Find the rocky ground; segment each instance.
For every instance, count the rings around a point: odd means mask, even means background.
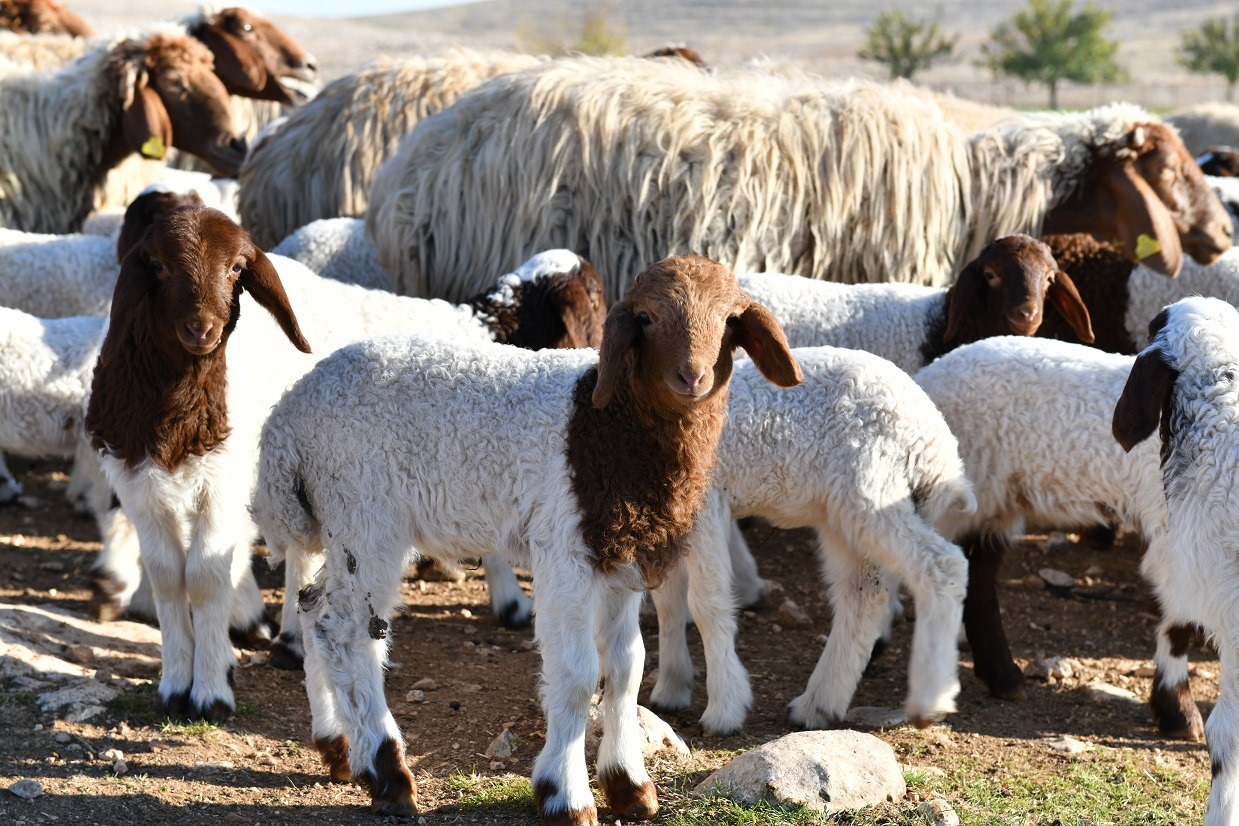
[[[329,783],[308,743],[309,717],[301,674],[271,669],[262,652],[238,651],[237,716],[222,727],[169,724],[156,713],[157,631],[139,623],[95,624],[86,619],[89,566],[99,547],[92,522],[75,515],[61,499],[65,465],[56,462],[12,463],[30,495],[24,506],[0,509],[0,773],[0,790],[26,778],[38,782],[42,794],[30,800],[0,792],[0,823],[303,823],[374,823],[360,789]],[[1098,548],[1034,536],[1009,560],[1001,593],[1014,654],[1026,663],[1061,657],[1050,682],[1033,682],[1025,704],[992,701],[971,673],[967,651],[961,653],[960,713],[922,732],[900,724],[878,733],[910,772],[912,796],[886,812],[897,823],[924,796],[944,796],[968,823],[1171,823],[1200,818],[1210,772],[1203,745],[1161,740],[1140,700],[1149,693],[1155,611],[1137,574],[1137,552],[1133,547]],[[542,741],[543,723],[535,697],[539,662],[530,631],[505,631],[490,619],[480,573],[472,572],[462,584],[410,581],[404,586],[407,609],[396,622],[387,697],[407,740],[428,824],[533,824],[525,781]],[[741,737],[705,737],[696,721],[706,700],[699,684],[692,711],[664,716],[694,750],[688,762],[660,756],[653,766],[666,807],[658,822],[673,823],[688,788],[740,751],[790,732],[784,706],[801,691],[830,628],[808,532],[780,532],[759,523],[747,530],[765,574],[776,585],[768,606],[742,614],[740,654],[753,676],[757,704]],[[899,622],[893,646],[871,666],[856,696],[856,706],[893,707],[902,703],[911,621]],[[1050,793],[1099,774],[1134,800],[1106,789],[1113,816],[1083,820]],[[1218,663],[1212,651],[1193,650],[1193,689],[1206,715],[1217,694]],[[278,606],[280,580],[259,560],[257,567],[273,614]],[[1047,568],[1067,573],[1076,585],[1050,588],[1036,574]],[[650,672],[656,667],[656,627],[650,617],[644,623]],[[510,732],[512,756],[487,755],[488,746],[504,731]],[[997,815],[1018,803],[1035,814]],[[783,603],[789,599],[804,610],[804,618]]]

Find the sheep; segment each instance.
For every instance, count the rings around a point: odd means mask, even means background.
[[[1167,117],[1166,122],[1177,129],[1186,147],[1195,155],[1206,151],[1208,147],[1216,145],[1239,146],[1239,105],[1218,101],[1210,101],[1183,108]]]
[[[1222,663],[1221,688],[1205,732],[1212,768],[1212,782],[1205,826],[1222,826],[1239,821],[1239,792],[1236,787],[1239,735],[1236,730],[1235,646],[1237,640],[1235,578],[1239,571],[1235,543],[1239,530],[1235,515],[1236,478],[1239,436],[1234,413],[1239,399],[1235,384],[1239,355],[1239,312],[1221,300],[1193,297],[1166,307],[1149,325],[1150,343],[1135,361],[1113,411],[1112,434],[1124,451],[1131,451],[1160,428],[1160,468],[1167,510],[1166,530],[1149,545],[1140,569],[1154,587],[1166,621],[1203,627],[1218,647]],[[1186,689],[1186,659],[1181,662]]]
[[[1224,214],[1174,134],[1142,109],[1118,104],[1070,115],[1028,115],[965,138],[927,98],[866,82],[827,83],[804,75],[738,70],[704,73],[683,62],[581,57],[495,78],[419,124],[380,172],[370,190],[366,227],[398,293],[456,298],[478,290],[470,275],[481,261],[513,263],[540,246],[566,246],[590,258],[605,276],[608,298],[621,294],[634,263],[659,251],[695,249],[741,271],[778,271],[837,281],[906,281],[942,286],[991,239],[1013,232],[1080,230],[1122,239],[1126,252],[1170,274],[1178,272],[1183,250],[1209,261],[1231,243]],[[1144,180],[1159,171],[1162,157],[1186,157],[1182,176],[1171,183]],[[1180,242],[1176,222],[1201,232]]]
[[[1209,266],[1187,261],[1178,279],[1167,279],[1143,266],[1134,265],[1112,247],[1088,236],[1076,234],[1044,237],[1060,267],[1071,275],[1081,298],[1089,308],[1095,336],[1094,346],[1109,352],[1136,354],[1143,343],[1148,321],[1166,305],[1193,294],[1217,297],[1239,306],[1239,251],[1233,248]],[[1048,315],[1038,335],[1069,341],[1082,340],[1060,319]]]
[[[1206,179],[1227,212],[1230,218],[1232,226],[1232,238],[1239,239],[1239,178],[1218,176],[1220,177],[1207,177]]]
[[[1239,149],[1229,146],[1216,146],[1211,146],[1203,153],[1194,159],[1206,177],[1239,177]]]
[[[0,225],[30,232],[69,232],[79,226],[92,206],[93,189],[107,171],[131,151],[161,157],[170,145],[180,146],[208,160],[226,174],[234,174],[244,154],[244,140],[236,135],[223,85],[213,72],[211,52],[176,26],[162,26],[138,37],[123,37],[95,47],[75,63],[53,76],[13,75],[0,80],[0,166],[7,172],[0,182]]]
[[[1132,366],[1133,358],[1067,342],[1037,338],[997,337],[962,346],[919,371],[914,378],[940,411],[957,438],[966,474],[973,483],[979,505],[972,516],[948,513],[936,524],[941,533],[964,548],[970,565],[963,619],[977,674],[995,698],[1023,699],[1025,676],[1011,659],[998,604],[997,574],[1011,541],[1028,527],[1108,525],[1114,518],[1152,540],[1164,529],[1166,509],[1155,446],[1144,446],[1125,454],[1110,437],[1110,411]],[[1195,708],[1163,708],[1155,691],[1154,710],[1163,733],[1192,738],[1200,720]],[[1159,628],[1159,660],[1169,652],[1168,627]]]
[[[918,613],[908,677],[907,718],[925,726],[952,711],[958,689],[955,643],[960,627],[967,569],[962,551],[934,532],[933,524],[943,512],[956,508],[970,513],[976,505],[951,432],[929,399],[905,372],[875,355],[831,347],[792,350],[806,381],[794,394],[767,388],[745,361],[737,365],[728,406],[728,419],[719,444],[717,479],[734,516],[762,516],[778,528],[816,528],[819,564],[834,616],[830,637],[804,692],[789,704],[790,719],[803,727],[820,728],[840,723],[888,615],[886,575],[892,574],[909,583]],[[693,670],[684,633],[687,605],[682,577],[654,593],[659,619],[659,670],[650,702],[660,709],[683,709],[689,705]],[[707,673],[712,706],[716,692],[741,690],[714,678],[720,653],[735,651],[714,641],[724,634],[708,622],[716,614],[698,607],[727,597],[725,575],[722,589],[698,586],[699,570],[720,565],[718,560],[696,560],[688,576],[694,615],[706,645]],[[720,731],[720,720],[702,717],[707,731]],[[732,719],[721,730],[734,730],[742,720]]]
[[[240,176],[239,208],[242,221],[263,248],[269,248],[291,233],[317,219],[362,215],[366,210],[368,189],[379,167],[420,119],[447,106],[461,94],[495,75],[540,64],[543,59],[527,55],[499,52],[482,53],[458,48],[442,57],[383,60],[328,85],[313,102],[293,113],[277,135],[246,161]]]
[[[312,221],[287,236],[271,249],[272,253],[296,260],[323,277],[375,289],[390,289],[390,277],[378,262],[376,248],[366,236],[364,220],[346,218],[324,218]]]
[[[13,32],[38,33],[61,33],[80,38],[91,37],[94,33],[93,28],[81,17],[57,0],[0,0],[0,29],[6,29]]]
[[[635,740],[635,704],[644,652],[636,619],[640,591],[660,584],[693,542],[714,540],[697,513],[718,510],[710,479],[736,346],[744,347],[765,375],[780,386],[798,385],[801,376],[772,315],[742,293],[729,270],[703,257],[685,256],[663,260],[646,270],[608,315],[600,355],[589,351],[537,353],[421,337],[375,339],[348,346],[324,360],[281,399],[263,429],[254,513],[269,543],[291,558],[326,550],[326,564],[314,582],[300,593],[313,738],[334,779],[354,778],[369,789],[376,812],[415,815],[415,783],[405,764],[400,732],[384,701],[381,669],[404,565],[422,553],[452,559],[500,548],[509,557],[530,560],[538,604],[534,628],[543,658],[546,745],[532,769],[534,796],[542,822],[597,823],[582,747],[586,713],[600,676],[606,681],[598,776],[614,817],[644,819],[657,813],[657,795]]]

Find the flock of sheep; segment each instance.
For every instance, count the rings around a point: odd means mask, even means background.
[[[812,527],[834,621],[824,652],[788,715],[800,727],[841,722],[872,652],[888,635],[904,588],[917,606],[904,710],[922,727],[954,712],[960,628],[970,641],[976,673],[996,698],[1021,699],[1025,682],[1003,635],[996,578],[1004,555],[1027,527],[1125,526],[1147,540],[1142,567],[1161,603],[1152,709],[1165,736],[1207,741],[1214,768],[1207,824],[1239,823],[1239,553],[1234,503],[1239,484],[1239,264],[1223,178],[1207,178],[1174,127],[1126,103],[1076,113],[994,114],[995,123],[965,126],[950,100],[904,85],[830,81],[784,68],[710,69],[684,47],[628,58],[550,58],[471,52],[383,61],[317,90],[313,56],[252,10],[224,7],[103,40],[55,0],[0,0],[0,138],[0,451],[74,459],[69,495],[96,518],[103,541],[93,581],[100,620],[134,610],[157,615],[163,638],[159,698],[168,714],[222,721],[234,711],[232,632],[271,646],[274,666],[305,669],[314,741],[333,779],[363,784],[380,813],[414,815],[417,789],[383,693],[383,669],[405,566],[418,559],[482,559],[499,621],[534,625],[542,660],[547,739],[531,780],[543,823],[597,823],[583,743],[590,698],[604,681],[597,776],[613,818],[644,819],[658,812],[657,792],[642,762],[635,712],[645,653],[636,618],[642,592],[651,591],[660,626],[656,708],[687,709],[694,679],[685,634],[690,610],[706,646],[706,731],[739,731],[753,698],[736,650],[736,605],[762,598],[763,583],[734,518],[759,515],[778,527]],[[1186,649],[1194,625],[1207,630],[1221,654],[1223,687],[1206,728],[1189,691]],[[259,534],[286,570],[279,632],[268,624],[249,558]],[[1234,174],[1239,154],[1191,146],[1214,175]],[[510,565],[532,569],[535,602],[522,592]],[[0,460],[0,501],[21,492]]]

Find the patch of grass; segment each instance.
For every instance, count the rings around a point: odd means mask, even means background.
[[[256,704],[245,702],[237,702],[234,714],[235,717],[263,717],[267,714]]]
[[[165,720],[160,726],[161,733],[200,738],[205,738],[212,733],[219,730],[218,724],[208,722],[204,720],[189,721],[184,723]]]
[[[763,803],[753,807],[744,806],[717,792],[714,796],[703,798],[685,798],[677,803],[664,822],[668,826],[715,826],[722,823],[731,826],[806,826],[828,822],[812,811],[804,808],[787,809],[774,804]]]
[[[447,781],[448,789],[462,796],[456,806],[460,808],[485,807],[496,807],[529,809],[534,805],[531,785],[527,778],[514,776],[492,777],[481,775],[474,771],[469,773],[458,772],[450,776]]]

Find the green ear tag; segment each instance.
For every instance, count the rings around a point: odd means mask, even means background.
[[[1143,260],[1156,254],[1162,250],[1160,243],[1154,238],[1142,232],[1137,238],[1135,249],[1135,253],[1137,260]]]
[[[144,157],[156,160],[162,160],[166,157],[167,149],[165,145],[159,136],[152,135],[140,146],[140,154]],[[1141,236],[1142,241],[1146,236]]]

